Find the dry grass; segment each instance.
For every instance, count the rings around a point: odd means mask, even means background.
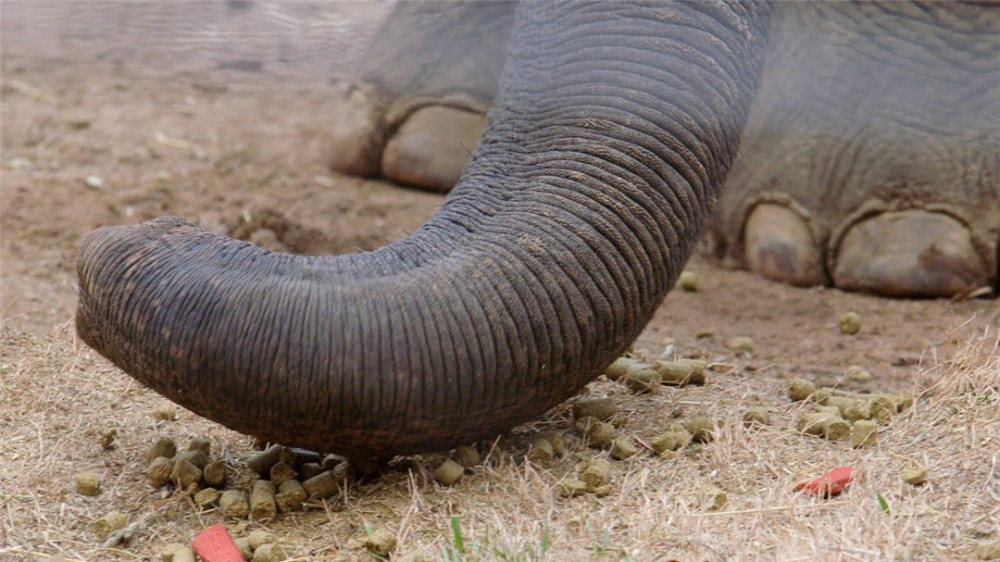
[[[485,463],[451,489],[434,484],[421,459],[351,487],[342,495],[304,511],[266,523],[226,522],[236,535],[263,526],[276,533],[301,560],[347,560],[365,558],[359,543],[371,529],[387,528],[400,537],[396,557],[419,552],[429,559],[838,560],[896,559],[949,560],[972,558],[977,544],[1000,539],[1000,359],[996,329],[986,328],[978,335],[915,369],[918,399],[913,407],[880,430],[878,446],[861,452],[789,430],[806,406],[787,402],[782,380],[739,374],[713,377],[706,387],[667,390],[655,396],[634,396],[616,384],[598,380],[587,392],[614,395],[628,424],[620,431],[647,441],[678,415],[707,414],[725,422],[719,437],[700,453],[666,461],[645,453],[613,465],[613,493],[606,497],[561,498],[556,491],[559,479],[573,473],[575,461],[600,454],[583,447],[564,408],[488,447]],[[0,386],[0,522],[0,559],[31,560],[60,553],[67,560],[131,560],[155,558],[168,542],[186,542],[206,527],[224,520],[216,511],[198,513],[182,494],[155,490],[145,481],[142,454],[158,436],[172,436],[182,443],[195,436],[210,436],[214,450],[235,460],[250,451],[250,441],[182,410],[178,422],[157,421],[149,414],[164,401],[136,384],[78,342],[66,324],[47,337],[29,336],[4,328]],[[868,479],[834,500],[811,499],[792,491],[798,481],[844,465],[863,468]],[[525,443],[538,433],[556,430],[565,433],[571,454],[545,470],[524,461]],[[90,522],[112,510],[122,511],[136,527],[130,542],[104,547],[90,531]],[[104,492],[94,499],[74,492],[74,475],[84,470],[102,473]],[[765,405],[775,413],[771,426],[749,431],[739,422],[742,412],[752,405]],[[711,511],[699,501],[698,488],[708,481],[728,491],[729,502],[721,511]],[[929,483],[916,488],[901,481],[901,470],[919,465],[929,469]],[[118,430],[116,448],[106,451],[97,444],[101,431]],[[888,502],[889,514],[879,505],[878,494]]]

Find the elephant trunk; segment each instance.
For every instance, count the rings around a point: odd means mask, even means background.
[[[538,2],[519,7],[510,56],[488,129],[465,176],[435,217],[409,237],[370,253],[335,257],[309,257],[280,254],[211,233],[179,218],[162,218],[141,225],[99,229],[82,238],[78,262],[80,288],[76,328],[82,339],[142,383],[197,413],[242,432],[276,442],[351,455],[378,456],[434,450],[489,437],[535,417],[581,390],[637,336],[673,283],[691,252],[734,156],[759,72],[766,8],[698,3],[648,6]]]

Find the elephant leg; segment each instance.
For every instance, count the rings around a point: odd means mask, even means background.
[[[828,284],[844,289],[900,296],[950,296],[996,281],[1000,206],[1000,7],[955,3],[786,3],[777,6],[766,66],[738,158],[732,169],[712,227],[717,251],[767,277],[798,285]]]
[[[504,62],[516,3],[511,1],[497,2],[458,1],[454,2],[400,2],[385,22],[365,57],[359,78],[348,91],[332,135],[331,167],[338,172],[369,177],[380,175],[398,183],[439,191],[449,191],[464,171],[486,125],[485,113],[493,101]]]

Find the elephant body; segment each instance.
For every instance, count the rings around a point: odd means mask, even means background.
[[[1000,7],[980,4],[897,2],[777,2],[761,80],[738,157],[710,225],[711,250],[719,256],[776,280],[804,286],[821,285],[898,296],[950,296],[998,282],[996,253],[1000,230],[1000,127]],[[475,118],[489,105],[505,54],[495,45],[506,43],[516,2],[398,5],[364,59],[363,69],[334,134],[333,168],[352,174],[385,176],[396,182],[446,192],[462,173],[485,122]]]
[[[810,234],[823,231],[824,218],[770,183],[728,196],[721,189],[731,171],[753,179],[756,168],[741,172],[740,138],[766,87],[765,56],[769,32],[781,32],[784,15],[772,23],[772,7],[762,3],[613,4],[577,1],[522,4],[508,17],[506,4],[488,7],[496,12],[486,20],[511,39],[500,78],[489,64],[466,66],[483,71],[475,91],[409,92],[368,81],[349,93],[352,112],[336,134],[346,154],[383,161],[393,142],[405,143],[404,122],[422,113],[429,124],[453,118],[452,110],[473,115],[495,79],[497,89],[486,127],[469,165],[436,216],[409,237],[369,253],[332,257],[282,255],[214,234],[178,217],[94,231],[81,240],[78,264],[80,295],[76,325],[81,338],[139,381],[201,415],[262,439],[360,457],[377,457],[445,448],[489,437],[535,417],[576,393],[626,348],[646,324],[693,251],[717,201],[752,215],[750,200],[788,211]],[[385,27],[398,37],[425,37],[391,18]],[[408,63],[384,56],[365,76]],[[720,253],[735,252],[731,235],[718,227]],[[960,230],[970,239],[983,229],[973,214]],[[415,71],[398,83],[442,85]],[[489,40],[475,56],[495,57]],[[819,197],[838,216],[839,202]],[[988,217],[996,201],[980,201]],[[397,13],[420,12],[427,6],[408,7]]]

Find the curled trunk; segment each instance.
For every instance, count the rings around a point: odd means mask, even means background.
[[[519,8],[509,60],[488,129],[470,168],[437,215],[410,237],[370,253],[335,257],[307,257],[279,254],[210,233],[182,219],[165,218],[134,226],[99,229],[83,238],[77,263],[81,289],[76,326],[81,338],[139,381],[195,412],[237,430],[272,441],[351,455],[384,455],[439,449],[492,436],[538,415],[576,393],[636,337],[671,286],[694,245],[734,156],[760,66],[762,9],[701,3],[641,6],[573,3],[563,6],[534,2]]]

